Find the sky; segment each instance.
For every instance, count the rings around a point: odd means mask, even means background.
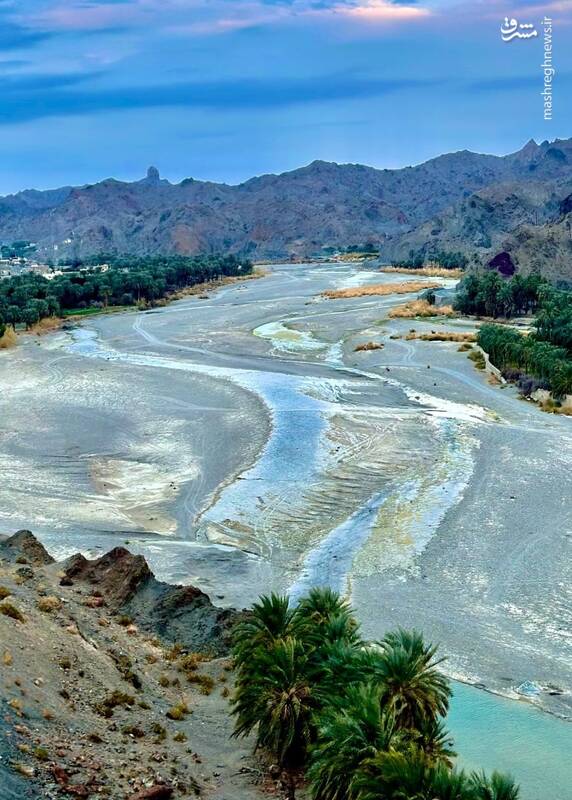
[[[151,163],[172,182],[188,177],[236,184],[254,175],[291,170],[317,159],[393,168],[417,163],[445,152],[464,149],[500,154],[517,151],[531,138],[541,140],[572,137],[572,0],[287,0],[0,0],[0,195],[24,189],[90,183],[109,177],[130,181],[142,177]],[[543,120],[544,17],[553,19],[553,120]],[[500,32],[505,17],[536,26],[538,36],[504,42]]]

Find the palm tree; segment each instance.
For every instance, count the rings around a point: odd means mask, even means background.
[[[264,649],[257,649],[239,674],[233,704],[233,713],[237,718],[233,735],[237,737],[244,736],[256,731],[256,748],[263,748],[268,751],[284,766],[293,766],[302,763],[310,741],[311,729],[311,715],[316,705],[308,678],[308,659],[302,646],[294,639],[289,637],[275,642]]]
[[[356,800],[474,800],[472,785],[463,772],[455,772],[442,765],[436,766],[429,764],[420,751],[413,747],[403,752],[393,751],[379,753],[364,763],[356,775],[353,784]]]
[[[453,748],[453,741],[449,732],[445,727],[443,720],[439,719],[433,719],[425,722],[420,726],[419,730],[415,730],[408,732],[411,740],[416,744],[423,753],[428,762],[433,765],[442,764],[450,768],[453,766],[453,761],[457,755]]]
[[[272,594],[268,596],[262,596],[258,603],[254,604],[248,617],[236,626],[233,635],[233,655],[236,668],[240,669],[252,658],[257,649],[264,649],[270,647],[277,641],[291,634],[292,630],[293,609],[290,608],[288,597]]]
[[[400,734],[396,731],[393,718],[381,710],[379,689],[371,685],[352,686],[345,692],[343,707],[327,709],[318,720],[316,744],[311,748],[309,768],[307,774],[313,800],[352,800],[357,797],[352,786],[357,770],[364,761],[401,743]]]
[[[425,645],[422,635],[415,631],[409,632],[402,629],[387,634],[381,644],[381,652],[373,655],[376,676],[382,686],[381,701],[395,716],[397,724],[401,728],[422,730],[425,725],[440,716],[445,716],[448,710],[449,700],[452,693],[447,679],[436,669],[441,660],[435,660],[437,648],[431,645]]]
[[[300,602],[296,610],[296,624],[303,627],[307,625],[318,626],[324,625],[333,617],[345,616],[354,618],[351,606],[338,593],[326,586],[315,586]]]
[[[494,771],[489,779],[484,772],[478,773],[474,772],[471,776],[471,782],[473,786],[475,800],[518,800],[519,796],[519,787],[510,776]]]

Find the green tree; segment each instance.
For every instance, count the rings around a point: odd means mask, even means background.
[[[313,800],[353,800],[358,796],[353,786],[356,774],[363,762],[382,752],[403,746],[403,739],[396,727],[393,716],[382,710],[379,688],[371,684],[352,686],[344,696],[343,707],[328,708],[317,721],[317,740],[311,751],[310,762],[307,775]]]
[[[421,730],[428,724],[447,713],[451,691],[448,680],[436,669],[443,659],[436,659],[437,648],[431,645],[426,645],[421,634],[415,631],[408,632],[402,629],[387,634],[381,644],[381,652],[378,658],[378,676],[382,690],[381,695],[381,705],[394,715],[398,726],[403,729]]]
[[[426,760],[421,752],[412,747],[403,752],[394,751],[382,752],[365,762],[356,774],[353,785],[356,793],[356,800],[474,800],[473,787],[471,782],[463,772],[450,771],[445,765],[434,766]]]
[[[496,771],[488,779],[484,772],[478,773],[473,773],[471,778],[474,800],[518,800],[519,796],[519,787],[510,776],[504,775]]]
[[[292,638],[277,641],[265,649],[259,648],[253,654],[249,662],[238,675],[236,691],[233,700],[233,714],[237,717],[233,736],[239,737],[255,733],[256,747],[265,749],[284,766],[294,766],[303,763],[311,739],[312,713],[316,706],[308,673],[308,659],[301,644]]]
[[[243,665],[248,665],[256,651],[271,647],[277,642],[292,634],[292,623],[294,611],[290,606],[289,597],[272,594],[268,596],[263,596],[253,606],[248,618],[237,626],[234,631],[233,642],[233,654],[236,667],[240,670]]]

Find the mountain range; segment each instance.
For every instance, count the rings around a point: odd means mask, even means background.
[[[130,183],[109,179],[95,184],[44,191],[27,190],[0,198],[0,240],[6,243],[21,239],[35,242],[42,257],[79,257],[100,252],[147,254],[162,253],[188,254],[230,251],[258,260],[306,258],[353,246],[376,244],[385,263],[421,252],[427,256],[442,251],[462,251],[473,264],[487,266],[498,254],[506,254],[514,269],[525,272],[539,268],[556,281],[572,281],[572,139],[540,143],[530,140],[521,150],[503,157],[463,151],[442,155],[414,167],[381,170],[357,164],[341,164],[319,161],[286,173],[256,177],[236,186],[188,178],[175,185],[161,178],[157,169],[152,166],[144,179]]]

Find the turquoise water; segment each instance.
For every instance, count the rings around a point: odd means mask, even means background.
[[[447,723],[455,741],[455,749],[459,755],[459,764],[468,770],[484,768],[488,773],[494,769],[511,773],[521,787],[521,800],[572,800],[572,724],[537,710],[527,703],[507,699],[455,682],[454,695]]]

